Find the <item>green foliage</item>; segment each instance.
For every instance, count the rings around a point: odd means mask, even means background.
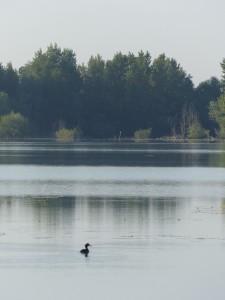
[[[134,139],[137,140],[146,140],[150,138],[152,130],[153,129],[149,128],[147,129],[141,129],[134,132]]]
[[[71,129],[62,128],[56,131],[55,134],[57,140],[61,142],[73,142],[73,141],[82,137],[82,132],[80,128],[78,126],[77,128]]]
[[[224,134],[225,130],[225,93],[222,95],[215,101],[210,102],[210,106],[209,111],[210,117],[214,120],[215,120],[219,127],[219,131],[218,129],[217,134],[220,138],[224,138],[225,136]]]
[[[17,71],[13,69],[12,64],[10,63],[8,63],[6,67],[3,67],[0,63],[0,91],[3,91],[8,94],[9,97],[16,97],[18,93],[19,87],[19,77]]]
[[[54,131],[60,119],[63,120],[68,127],[76,126],[79,105],[78,100],[78,95],[80,91],[80,77],[77,66],[75,53],[71,50],[67,49],[62,50],[55,44],[48,47],[46,52],[37,51],[33,60],[20,69],[22,97],[21,98],[21,107],[23,114],[31,119],[38,132],[42,135],[47,133],[49,135]]]
[[[225,92],[225,59],[224,57],[221,63],[222,73],[223,73],[222,78],[222,84]]]
[[[194,105],[192,103],[189,105],[185,104],[183,107],[181,116],[180,121],[180,135],[183,139],[184,138],[188,137],[188,131],[192,126],[194,129],[195,125],[196,124],[200,124],[199,120],[198,113]]]
[[[0,90],[0,116],[5,115],[10,113],[10,102],[8,94],[5,92],[1,92]]]
[[[125,100],[124,106],[126,113],[124,116],[124,120],[126,120],[125,130],[123,130],[129,134],[132,134],[136,128],[146,128],[151,127],[152,123],[153,113],[154,109],[151,101],[150,101],[153,95],[152,92],[152,88],[150,83],[151,65],[151,55],[147,52],[145,53],[141,51],[137,56],[130,53],[127,57],[127,69],[124,75],[125,81]]]
[[[29,132],[30,128],[28,120],[19,113],[10,113],[10,114],[2,116],[0,119],[0,137],[5,138],[15,138],[26,137]]]
[[[216,122],[209,118],[209,113],[210,103],[211,101],[215,101],[221,94],[221,90],[222,86],[220,81],[216,78],[215,77],[211,77],[210,79],[203,82],[199,84],[195,91],[196,95],[195,100],[195,105],[196,109],[198,112],[199,120],[201,123],[203,127],[210,129],[210,131],[213,135],[215,129],[217,126]]]
[[[154,99],[154,125],[157,129],[157,135],[166,135],[170,134],[171,126],[174,126],[174,118],[180,119],[184,105],[192,102],[194,97],[194,93],[193,84],[190,77],[177,62],[175,59],[167,58],[164,53],[160,55],[160,56],[153,61],[152,68],[151,76],[150,77],[153,91]],[[179,127],[179,124],[176,125]]]
[[[0,116],[13,111],[19,112],[30,121],[33,129],[33,134],[39,137],[50,137],[57,129],[61,119],[65,128],[75,128],[79,125],[86,137],[95,138],[110,138],[118,136],[121,131],[124,137],[132,137],[134,132],[138,128],[152,128],[151,137],[168,136],[171,132],[175,136],[187,137],[189,128],[196,120],[205,128],[209,129],[211,133],[219,127],[220,134],[225,131],[224,111],[220,101],[215,101],[221,94],[225,86],[225,58],[221,63],[223,76],[221,81],[214,77],[200,84],[194,88],[191,78],[183,69],[175,59],[169,58],[163,53],[152,61],[150,53],[141,51],[137,54],[130,53],[126,54],[116,53],[112,59],[105,60],[99,55],[91,57],[86,65],[78,66],[75,53],[69,49],[62,49],[55,44],[49,46],[46,51],[38,50],[32,60],[20,68],[19,72],[13,68],[11,62],[4,67],[0,63]],[[213,119],[209,119],[209,110]],[[215,104],[208,104],[214,99]],[[70,134],[64,132],[64,137]]]
[[[225,128],[223,127],[221,128],[220,128],[216,131],[217,137],[221,139],[225,139]]]
[[[151,61],[149,53],[140,52],[137,56],[131,53],[124,55],[118,52],[112,59],[105,62],[100,56],[92,57],[88,63],[86,68],[82,67],[83,89],[83,95],[82,106],[84,110],[84,114],[81,118],[81,126],[84,130],[87,136],[96,137],[108,137],[117,136],[121,130],[125,136],[131,136],[136,128],[141,127],[147,128],[151,125],[151,115],[152,107],[150,99],[151,97],[151,91],[149,78],[151,69],[150,65]]]
[[[196,123],[193,123],[189,126],[188,131],[188,138],[194,139],[198,139],[209,138],[209,130],[204,129],[199,122],[194,122]]]

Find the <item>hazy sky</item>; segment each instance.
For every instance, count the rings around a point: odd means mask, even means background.
[[[45,50],[50,43],[56,43],[62,48],[71,48],[76,53],[78,63],[87,62],[91,55],[101,54],[104,59],[111,59],[116,52],[121,51],[125,54],[131,52],[137,54],[139,50],[149,51],[153,59],[162,53],[177,60],[188,74],[192,75],[195,84],[208,79],[212,76],[222,77],[220,63],[225,56],[225,0],[62,0],[0,0],[0,61],[4,65],[11,60],[14,67],[18,68],[33,58],[36,51],[41,48]]]

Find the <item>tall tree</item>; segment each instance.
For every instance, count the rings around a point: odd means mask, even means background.
[[[171,133],[171,127],[179,127],[179,121],[182,113],[182,109],[184,105],[190,103],[193,98],[193,91],[194,93],[193,84],[191,78],[176,61],[175,59],[166,58],[165,54],[161,54],[160,56],[153,61],[152,70],[151,83],[153,87],[154,93],[155,126],[154,131],[155,136],[159,136]]]
[[[217,127],[215,122],[209,117],[209,105],[211,101],[215,101],[221,94],[222,89],[221,82],[215,77],[210,78],[210,79],[200,83],[195,90],[195,106],[197,110],[199,116],[199,120],[203,127],[210,129],[211,133],[213,133],[215,128]]]
[[[99,56],[95,57],[91,57],[86,68],[83,66],[81,71],[84,82],[84,98],[82,107],[85,114],[83,127],[85,132],[94,137],[108,137],[119,136],[120,132],[126,136],[132,136],[135,130],[149,126],[151,118],[149,104],[149,87],[150,65],[151,59],[149,53],[140,52],[137,57],[129,52],[128,56],[118,52],[112,59],[106,62]]]
[[[1,92],[0,90],[0,116],[4,115],[9,114],[11,110],[10,101],[8,94],[5,92]]]
[[[16,111],[20,108],[18,108],[19,86],[19,79],[18,72],[14,69],[13,68],[11,63],[8,63],[4,68],[0,63],[0,92],[7,94],[8,109]]]
[[[126,135],[126,109],[125,105],[126,91],[126,77],[125,75],[127,71],[128,67],[128,57],[120,52],[114,55],[113,59],[106,61],[106,72],[107,92],[108,114],[111,115],[109,119],[114,128],[113,135],[118,136],[121,134]]]
[[[223,74],[221,82],[221,85],[217,84],[220,88],[220,92],[217,94],[221,95],[215,100],[217,101],[212,101],[210,102],[209,111],[209,116],[210,116],[212,120],[214,120],[219,128],[219,130],[217,130],[217,135],[220,137],[225,138],[225,58],[224,58],[221,63],[221,66]],[[210,99],[213,100],[215,99]]]
[[[22,94],[21,99],[21,104],[23,107],[23,113],[30,119],[41,134],[48,134],[57,128],[58,124],[61,122],[65,123],[65,126],[70,127],[77,125],[78,119],[78,114],[77,110],[79,106],[80,76],[76,62],[76,58],[75,54],[72,50],[66,49],[63,50],[55,44],[48,47],[46,52],[42,52],[42,50],[37,51],[33,60],[20,69],[21,85]]]
[[[145,129],[153,125],[152,93],[152,89],[150,85],[151,65],[151,57],[149,53],[145,53],[141,51],[137,56],[129,53],[128,58],[128,67],[125,74],[125,79],[126,92],[125,96],[126,112],[126,126],[125,124],[127,134],[129,135],[133,134],[135,130],[141,129]]]
[[[18,73],[13,67],[11,63],[8,63],[5,69],[5,90],[9,96],[9,97],[13,98],[18,97],[19,87],[19,78]]]
[[[222,81],[223,91],[225,91],[225,59],[224,57],[221,63],[222,73],[223,73],[222,77]]]
[[[86,67],[83,65],[80,69],[83,82],[82,97],[82,101],[80,121],[82,129],[87,136],[96,138],[101,137],[107,137],[111,134],[107,131],[109,131],[107,119],[106,92],[107,94],[105,67],[105,62],[100,55],[90,57]]]
[[[215,120],[218,125],[219,129],[217,132],[218,136],[222,138],[225,138],[225,93],[224,93],[216,100],[218,101],[212,101],[210,104],[210,111],[209,109],[210,117],[214,120]]]

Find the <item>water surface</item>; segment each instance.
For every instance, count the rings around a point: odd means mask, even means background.
[[[225,144],[209,143],[129,143],[107,142],[66,144],[22,142],[6,143],[1,142],[0,147],[0,268],[1,293],[5,299],[42,299],[46,300],[71,299],[166,299],[223,299],[225,291],[223,280],[225,273],[224,269],[225,233]],[[87,259],[78,252],[86,241],[94,245]]]

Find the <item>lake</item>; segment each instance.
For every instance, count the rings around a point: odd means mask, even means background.
[[[225,291],[224,279],[225,273],[225,143],[164,143],[158,142],[146,143],[118,142],[79,142],[72,144],[65,144],[50,142],[0,142],[0,275],[1,295],[4,300],[54,300],[69,299],[114,300],[118,299],[141,300],[151,299],[158,300],[170,299],[177,300],[224,299]],[[92,244],[87,258],[79,252],[86,242]]]

